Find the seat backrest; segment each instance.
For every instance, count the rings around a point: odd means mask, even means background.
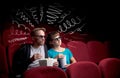
[[[102,73],[103,78],[120,78],[120,59],[116,58],[107,58],[102,60],[101,60],[99,64],[99,67]]]
[[[67,43],[67,47],[70,49],[73,54],[74,58],[78,61],[88,61],[89,60],[88,51],[86,43],[85,43],[81,41],[71,41]]]
[[[67,78],[67,76],[65,72],[61,69],[57,67],[47,66],[44,66],[40,67],[36,67],[28,70],[24,72],[23,77],[26,78]]]
[[[87,42],[88,52],[89,56],[91,61],[97,63],[98,64],[102,59],[110,57],[109,56],[109,54],[105,46],[102,42],[98,41],[89,41]]]
[[[67,47],[65,43],[62,43],[61,46],[62,47],[66,48]]]
[[[8,78],[8,67],[6,54],[6,50],[4,46],[0,45],[0,78],[4,78],[2,77],[7,78]]]
[[[8,58],[8,62],[10,74],[11,73],[13,72],[12,69],[13,58],[16,51],[19,49],[20,45],[21,44],[13,44],[9,46],[8,47],[8,56],[7,54]]]
[[[104,44],[108,54],[109,54],[109,57],[113,57],[112,52],[112,48],[111,50],[112,46],[111,48],[111,42],[106,40],[106,41],[103,42],[103,44]]]
[[[2,35],[2,44],[6,46],[7,46],[17,43],[18,44],[31,43],[32,43],[32,39],[29,33],[31,32],[29,31],[26,29],[26,30],[19,28],[14,28],[16,29],[12,28],[14,29],[9,28],[7,29],[5,29]],[[12,26],[14,26],[13,24]],[[15,27],[17,27],[16,25]]]
[[[101,78],[101,73],[99,68],[94,62],[86,61],[80,61],[82,62],[77,62],[72,64],[68,67],[67,67],[66,71],[68,78]]]

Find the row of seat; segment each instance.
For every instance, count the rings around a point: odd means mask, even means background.
[[[77,61],[91,61],[96,63],[96,64],[100,63],[98,62],[105,58],[112,57],[112,55],[110,53],[109,47],[110,49],[109,44],[110,43],[106,42],[105,43],[98,41],[88,41],[87,43],[80,41],[71,41],[66,44],[62,43],[62,46],[67,47],[72,51],[74,57],[75,57]]]
[[[103,60],[99,63],[99,65],[96,64],[96,63],[88,61],[83,61],[72,64],[67,68],[65,72],[61,69],[56,67],[44,67],[46,66],[41,67],[33,68],[29,70],[26,71],[23,76],[25,78],[34,78],[32,77],[37,78],[120,78],[120,59],[114,58],[107,58]]]
[[[71,41],[66,44],[63,43],[62,46],[67,47],[72,51],[73,55],[79,63],[79,61],[91,61],[97,64],[99,64],[99,62],[103,59],[110,57],[109,50],[108,51],[108,46],[105,46],[109,44],[108,43],[106,44],[107,43],[103,44],[102,42],[96,41],[90,41],[86,43],[85,43],[81,41]],[[13,56],[16,50],[19,48],[20,44],[16,44],[18,43],[14,44],[13,44],[7,47],[7,50],[5,47],[1,46],[0,47],[0,52],[1,50],[0,55],[0,65],[1,63],[0,68],[0,73],[4,73],[7,74],[6,77],[7,75],[11,76],[13,72],[12,69],[12,64]]]

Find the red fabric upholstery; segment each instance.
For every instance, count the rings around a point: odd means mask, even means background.
[[[67,47],[65,43],[62,43],[61,46],[62,47],[66,48]]]
[[[67,78],[67,76],[65,72],[61,69],[57,67],[56,67],[42,66],[44,67],[39,67],[33,68],[29,70],[25,71],[24,76],[23,74],[24,78]]]
[[[113,56],[111,52],[112,52],[111,49],[111,42],[109,41],[104,41],[103,45],[104,44],[106,49],[106,53],[107,52],[109,57],[112,57]]]
[[[8,62],[10,74],[13,74],[12,67],[13,57],[16,51],[20,46],[20,44],[13,44],[9,46],[8,47]]]
[[[2,37],[2,44],[6,46],[8,46],[16,43],[17,44],[30,43],[32,43],[32,40],[30,36],[30,32],[27,32],[27,30],[25,31],[21,29],[17,29],[19,28],[15,29],[11,31],[11,29],[8,29],[4,30]]]
[[[0,78],[8,78],[8,67],[6,54],[6,50],[4,46],[0,45]]]
[[[87,46],[84,42],[80,41],[71,41],[67,43],[67,47],[72,51],[73,55],[77,61],[88,61],[89,59]]]
[[[109,54],[105,46],[102,42],[98,41],[90,41],[87,43],[89,58],[90,56],[90,60],[98,64],[99,62],[100,61],[105,58],[108,58],[109,56]]]
[[[107,59],[102,59],[104,60],[100,61],[99,66],[102,72],[103,78],[120,78],[120,59],[114,58],[105,58]]]
[[[94,62],[86,61],[82,61],[80,62],[74,63],[69,66],[66,70],[66,71],[68,78],[101,78],[101,73],[99,68]]]

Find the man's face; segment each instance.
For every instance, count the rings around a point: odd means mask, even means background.
[[[37,32],[36,30],[35,36],[33,38],[33,42],[39,45],[44,45],[45,41],[45,32],[42,30],[38,30]]]

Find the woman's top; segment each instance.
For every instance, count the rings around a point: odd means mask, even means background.
[[[67,48],[65,48],[65,50],[61,52],[59,52],[55,50],[52,48],[48,50],[48,57],[53,58],[55,58],[57,55],[62,54],[66,56],[66,64],[70,64],[70,60],[73,56],[72,52]]]

